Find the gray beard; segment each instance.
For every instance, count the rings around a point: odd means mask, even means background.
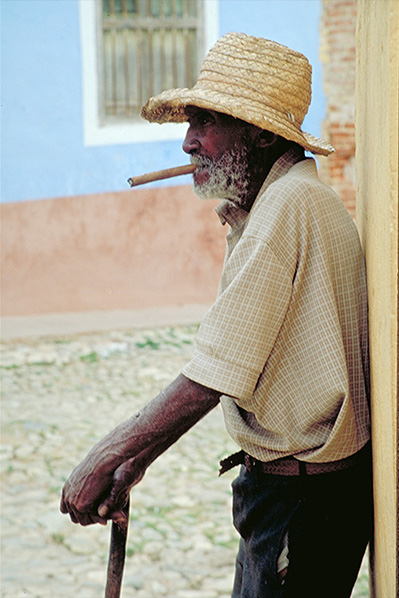
[[[201,156],[192,156],[192,162],[200,167],[206,167],[209,177],[207,181],[201,185],[194,183],[194,191],[198,197],[205,199],[218,198],[227,199],[239,206],[245,205],[247,199],[249,183],[248,175],[249,169],[249,159],[248,161],[249,149],[245,146],[238,148],[234,148],[225,152],[220,158],[215,161]]]

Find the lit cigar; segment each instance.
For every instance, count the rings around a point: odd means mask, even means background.
[[[182,166],[170,168],[141,175],[128,179],[128,182],[131,187],[140,185],[156,181],[174,177],[193,173],[197,167],[194,163]]]

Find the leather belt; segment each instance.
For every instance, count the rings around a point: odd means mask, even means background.
[[[363,461],[370,453],[370,446],[368,442],[360,451],[353,455],[343,459],[324,463],[317,463],[301,461],[292,456],[282,458],[268,462],[263,462],[249,455],[243,451],[235,454],[221,462],[221,466],[220,474],[239,464],[243,464],[249,472],[262,470],[261,471],[266,474],[287,476],[310,475],[318,475],[328,473],[341,471],[352,467]]]
[[[262,462],[255,459],[249,455],[245,455],[244,460],[244,465],[248,471],[252,471],[254,467],[261,468],[263,472],[267,474],[288,476],[309,475],[317,475],[341,471],[352,467],[358,464],[364,457],[366,453],[365,448],[357,453],[344,459],[323,463],[317,463],[301,461],[291,456],[268,462]]]

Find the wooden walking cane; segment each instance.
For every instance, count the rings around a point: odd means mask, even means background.
[[[120,598],[120,594],[124,567],[129,520],[129,515],[130,501],[128,497],[127,503],[123,509],[124,519],[118,522],[114,521],[112,523],[107,578],[105,594],[105,598]]]

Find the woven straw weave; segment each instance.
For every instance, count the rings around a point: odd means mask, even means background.
[[[142,111],[142,117],[152,122],[184,122],[186,118],[184,111],[188,104],[225,113],[275,133],[298,143],[311,152],[327,155],[334,151],[333,147],[324,141],[302,131],[301,126],[311,101],[311,66],[305,56],[273,41],[237,33],[229,33],[218,40],[205,59],[197,82],[191,90],[186,88],[168,90],[148,100]]]

